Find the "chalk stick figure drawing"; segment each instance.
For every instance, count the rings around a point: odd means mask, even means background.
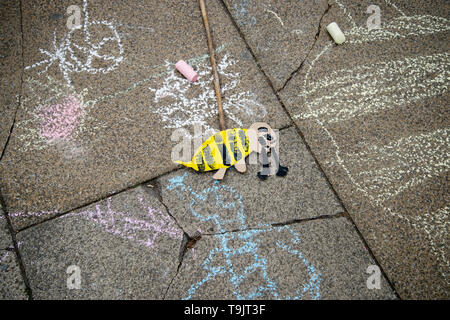
[[[207,272],[207,276],[191,286],[188,290],[185,299],[190,299],[194,297],[198,289],[218,276],[226,276],[233,288],[233,294],[238,299],[255,299],[263,297],[269,297],[273,299],[301,299],[307,297],[314,299],[320,299],[321,295],[320,291],[321,275],[296,247],[301,243],[301,238],[289,226],[275,227],[261,224],[260,229],[248,229],[241,195],[230,186],[215,181],[212,185],[198,192],[184,181],[187,176],[186,174],[170,178],[166,190],[176,190],[178,195],[182,200],[190,201],[189,208],[191,214],[202,222],[214,222],[217,228],[217,233],[213,236],[219,241],[220,246],[211,250],[200,266]],[[260,236],[269,232],[286,232],[290,234],[291,238],[290,242],[276,241],[276,247],[290,255],[304,266],[307,273],[308,281],[301,286],[301,283],[293,296],[280,295],[277,281],[269,276],[268,263],[268,257],[260,254],[261,241]],[[263,278],[263,284],[245,292],[241,285],[248,277],[256,276],[258,274]],[[247,265],[238,267],[235,263],[241,255],[252,261]],[[244,230],[240,232],[226,232],[227,225],[239,224],[239,229]],[[205,204],[214,204],[217,211],[213,212],[205,210]],[[233,214],[225,218],[220,215],[223,210]],[[225,258],[225,262],[221,264],[217,261],[221,258]],[[236,243],[242,244],[236,248]]]
[[[105,21],[90,21],[87,6],[87,0],[83,0],[83,24],[82,28],[71,28],[59,42],[56,38],[56,30],[53,34],[53,51],[48,51],[41,48],[39,50],[42,54],[48,57],[30,66],[24,68],[29,69],[39,67],[45,64],[45,68],[39,73],[45,73],[51,65],[58,64],[60,70],[68,85],[72,86],[71,77],[71,73],[76,73],[85,72],[93,74],[100,73],[107,73],[117,68],[119,64],[123,61],[123,49],[120,37],[115,27],[111,22]],[[101,32],[107,30],[107,34],[97,41],[93,39],[92,33]],[[79,42],[74,39],[81,32],[83,41]],[[106,47],[110,48],[114,48],[113,53],[108,53],[104,52]]]
[[[333,72],[322,78],[314,81],[310,80],[311,71],[324,54],[334,47],[330,42],[309,64],[303,82],[303,90],[300,94],[306,107],[305,112],[295,115],[294,118],[313,121],[323,130],[330,140],[335,150],[334,159],[327,164],[341,167],[358,190],[364,194],[369,201],[392,217],[402,220],[418,231],[424,232],[429,241],[432,251],[440,265],[441,273],[444,279],[449,282],[448,272],[450,265],[446,248],[448,237],[446,231],[450,210],[448,205],[433,212],[426,212],[420,216],[408,216],[396,211],[388,205],[388,200],[428,179],[447,172],[450,166],[448,154],[449,136],[448,128],[439,129],[432,132],[403,138],[383,146],[373,145],[356,154],[346,154],[341,148],[334,134],[328,129],[329,124],[354,119],[362,115],[378,112],[391,108],[406,106],[411,103],[447,93],[449,84],[450,57],[448,53],[436,53],[431,55],[406,57],[392,61],[386,61]],[[347,8],[338,0],[334,0],[346,16],[352,28],[344,33],[348,36],[347,44],[358,44],[370,42],[379,42],[416,36],[430,35],[450,31],[450,23],[447,18],[428,15],[408,16],[389,0],[384,1],[400,14],[391,21],[384,21],[381,29],[368,30],[367,26],[358,26]],[[322,90],[334,93],[318,95],[318,91]],[[399,81],[392,85],[392,79],[395,75]]]

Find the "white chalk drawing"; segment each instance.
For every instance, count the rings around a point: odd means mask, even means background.
[[[149,88],[154,94],[154,102],[158,104],[158,108],[151,110],[161,116],[165,128],[172,128],[176,129],[184,127],[188,127],[196,124],[204,126],[205,130],[212,129],[206,121],[217,116],[217,108],[215,94],[212,85],[213,78],[210,65],[204,60],[193,63],[193,67],[197,72],[199,76],[199,80],[195,83],[191,83],[182,78],[173,67],[171,63],[167,62],[167,76],[164,78],[162,87],[156,88]],[[237,126],[242,127],[243,123],[239,117],[243,115],[250,120],[262,119],[266,116],[267,112],[264,106],[258,102],[255,94],[249,91],[235,92],[240,83],[240,73],[233,70],[237,62],[227,52],[218,62],[218,71],[221,77],[222,85],[223,103],[223,107],[226,112],[226,116]]]
[[[123,61],[123,49],[120,37],[115,27],[111,22],[105,21],[90,21],[87,6],[87,0],[83,0],[83,28],[71,28],[60,41],[56,40],[56,29],[53,34],[53,51],[48,51],[41,48],[39,49],[42,54],[48,57],[30,66],[24,68],[29,69],[40,67],[45,65],[45,67],[39,74],[46,72],[51,65],[58,64],[60,70],[68,85],[72,86],[71,74],[85,72],[92,74],[101,73],[107,73],[117,68],[119,64]],[[106,35],[96,42],[91,35],[106,29],[108,30]],[[82,41],[77,42],[78,33],[82,33]],[[103,52],[105,47],[114,52],[111,53]]]
[[[7,251],[3,252],[5,253],[0,257],[0,263],[3,263],[8,257],[10,253]]]
[[[352,69],[344,69],[332,72],[319,80],[308,83],[301,94],[308,100],[311,111],[294,116],[294,118],[305,119],[317,117],[328,123],[339,122],[358,116],[378,112],[384,109],[405,106],[416,101],[440,95],[448,91],[450,72],[450,53],[445,53],[426,56],[408,57],[395,61],[380,62],[375,64],[359,66]],[[397,79],[393,84],[393,78]]]
[[[421,184],[426,180],[438,176],[447,171],[450,167],[450,153],[449,149],[450,143],[450,128],[445,129],[439,129],[433,132],[421,134],[403,138],[383,146],[374,145],[367,147],[364,151],[356,153],[347,153],[341,156],[347,165],[358,170],[353,176],[360,186],[369,192],[376,201],[385,202],[410,188]],[[391,164],[386,168],[386,163]]]
[[[360,27],[355,27],[346,32],[349,44],[358,44],[376,41],[383,41],[398,38],[406,38],[412,36],[420,36],[432,34],[438,32],[450,31],[450,27],[449,20],[445,18],[427,15],[420,16],[401,16],[393,19],[392,21],[383,23],[382,28],[369,30],[366,26]]]
[[[405,215],[395,211],[387,203],[389,199],[429,179],[449,171],[450,166],[449,137],[449,127],[400,139],[383,146],[370,146],[360,153],[349,154],[342,150],[327,125],[334,122],[347,120],[371,112],[377,112],[387,108],[402,106],[412,102],[447,93],[449,84],[449,55],[446,53],[415,57],[406,57],[400,60],[360,66],[348,71],[342,70],[320,80],[309,82],[311,72],[321,57],[334,46],[330,41],[308,66],[303,83],[305,90],[300,93],[306,107],[305,113],[295,115],[295,118],[315,121],[328,137],[335,151],[333,161],[328,162],[328,166],[338,166],[344,170],[352,184],[372,203],[394,218],[400,219],[417,231],[425,233],[444,279],[449,284],[448,234],[449,206],[434,211],[423,213],[419,216]],[[367,29],[358,27],[347,9],[339,0],[335,0],[350,22],[352,29],[344,32],[348,37],[348,43],[355,44],[371,41],[380,42],[405,37],[449,31],[449,20],[441,17],[423,16],[409,17],[388,0],[384,1],[399,12],[400,16],[389,22],[384,21],[382,30],[371,30],[369,34]],[[399,73],[405,76],[396,79],[403,83],[404,88],[400,87],[399,83],[388,86],[387,81]],[[320,92],[320,86],[333,94],[326,94],[317,99],[312,98],[311,91]],[[401,92],[407,93],[405,98],[400,96]],[[433,70],[433,76],[427,70]],[[418,73],[411,69],[417,68]],[[377,97],[371,90],[375,90]],[[347,99],[342,98],[348,95]]]
[[[275,16],[275,17],[280,23],[284,28],[284,24],[282,20],[278,15],[278,14],[271,10],[267,9],[265,11],[269,13],[270,13]]]

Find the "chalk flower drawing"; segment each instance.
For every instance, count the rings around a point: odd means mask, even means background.
[[[181,77],[173,67],[172,63],[166,62],[167,75],[164,79],[163,84],[160,88],[156,89],[151,87],[149,88],[154,94],[154,102],[158,103],[158,107],[152,111],[161,116],[162,120],[165,124],[165,128],[178,128],[190,126],[194,124],[202,124],[207,130],[212,128],[207,124],[207,120],[217,116],[217,110],[215,93],[211,85],[213,78],[209,64],[203,59],[193,63],[193,67],[197,72],[199,76],[199,80],[193,84]],[[259,119],[264,117],[267,113],[265,107],[257,102],[256,95],[248,91],[236,93],[232,93],[240,85],[240,73],[232,70],[237,61],[226,54],[218,61],[218,71],[221,76],[222,83],[223,103],[223,107],[228,118],[233,121],[235,125],[241,127],[243,124],[238,116],[244,115],[250,119]]]
[[[20,142],[18,145],[18,151],[37,150],[41,150],[51,145],[56,145],[64,148],[65,156],[69,157],[76,156],[81,152],[80,147],[77,142],[79,136],[87,130],[93,131],[98,129],[102,126],[90,125],[88,129],[85,123],[89,118],[88,113],[95,104],[84,100],[87,93],[87,88],[78,93],[72,87],[58,81],[50,76],[46,76],[41,82],[31,78],[24,81],[24,88],[29,91],[22,101],[22,108],[27,115],[24,119],[17,122],[17,137]]]
[[[220,242],[220,247],[214,248],[210,251],[207,257],[201,264],[201,268],[207,272],[207,276],[195,283],[189,288],[185,299],[195,298],[195,294],[199,288],[218,277],[226,276],[233,288],[233,293],[237,299],[257,299],[263,297],[268,297],[274,299],[301,299],[307,296],[313,299],[320,299],[320,293],[321,275],[296,247],[301,243],[299,236],[287,226],[275,227],[268,225],[261,225],[259,229],[248,229],[241,195],[230,186],[222,184],[217,181],[210,187],[206,188],[199,192],[195,191],[192,187],[184,182],[187,172],[183,175],[177,176],[170,179],[166,189],[176,191],[179,198],[190,202],[189,209],[192,216],[202,222],[214,221],[218,233],[214,237]],[[271,272],[268,267],[268,261],[270,257],[265,256],[261,251],[261,236],[269,232],[287,233],[291,238],[291,242],[276,241],[275,245],[282,252],[288,254],[290,261],[295,268],[302,266],[306,272],[308,280],[296,290],[295,297],[281,294],[277,281],[270,276]],[[251,287],[248,282],[242,285],[251,278],[253,282],[257,276],[262,280],[262,285],[247,289]],[[236,232],[226,232],[226,227],[237,223],[242,231]],[[220,215],[225,212],[225,218]]]
[[[448,282],[448,271],[450,267],[447,248],[448,238],[449,205],[434,212],[426,212],[419,216],[407,216],[395,211],[387,204],[390,199],[430,178],[437,177],[450,169],[448,146],[450,145],[448,127],[431,132],[403,138],[383,146],[373,145],[356,154],[347,154],[342,151],[333,134],[326,126],[330,123],[344,121],[362,115],[381,111],[385,109],[403,106],[413,102],[447,93],[449,84],[450,57],[448,53],[440,53],[427,56],[406,57],[399,60],[359,66],[349,70],[342,70],[316,81],[308,81],[312,70],[320,58],[334,46],[330,42],[314,59],[309,66],[303,82],[304,90],[300,94],[304,101],[307,111],[293,116],[298,119],[313,120],[326,133],[336,151],[334,161],[328,161],[328,165],[341,167],[347,174],[351,182],[375,205],[383,209],[387,214],[404,221],[415,229],[425,233],[430,243],[432,252],[436,257],[444,279]],[[349,37],[349,43],[358,44],[371,41],[379,42],[411,36],[419,36],[441,32],[448,32],[450,28],[449,20],[443,17],[425,16],[408,16],[389,0],[384,0],[401,14],[391,22],[384,23],[381,29],[369,31],[365,28],[358,27],[348,10],[340,1],[335,1],[347,17],[353,28],[345,32]],[[395,77],[401,75],[400,80],[394,85],[388,83]],[[322,89],[325,94],[318,94]]]
[[[70,77],[71,73],[76,73],[85,72],[93,74],[98,73],[107,73],[115,69],[123,60],[123,49],[120,37],[115,27],[111,22],[105,21],[90,21],[87,6],[87,0],[83,0],[83,24],[82,28],[71,28],[59,42],[56,38],[56,30],[53,34],[53,51],[48,51],[41,48],[39,50],[46,58],[30,66],[25,67],[25,69],[31,69],[45,65],[45,68],[38,74],[45,73],[52,64],[58,64],[60,71],[70,87],[72,83]],[[90,33],[103,32],[108,29],[108,34],[97,41],[94,41]],[[82,33],[81,43],[76,43],[77,33]],[[104,53],[104,47],[109,49],[114,48],[115,53]]]

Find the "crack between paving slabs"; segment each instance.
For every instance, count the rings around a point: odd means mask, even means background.
[[[146,182],[140,182],[131,186],[125,188],[118,191],[113,192],[109,194],[80,205],[76,207],[60,212],[53,216],[48,218],[45,218],[41,221],[36,222],[22,228],[17,229],[17,233],[21,232],[28,229],[41,224],[42,223],[50,221],[56,219],[74,211],[84,208],[91,205],[122,193],[140,186],[145,186],[152,181],[160,178],[166,175],[184,168],[175,168],[164,173],[150,180],[146,180]]]
[[[224,234],[241,232],[253,230],[263,230],[291,225],[296,224],[304,223],[317,220],[322,220],[338,218],[346,216],[344,212],[334,214],[330,215],[321,215],[316,217],[300,219],[295,219],[289,220],[282,222],[271,223],[264,226],[258,226],[239,229],[228,230],[223,232],[209,233],[204,233],[201,235],[206,236],[222,235]]]
[[[302,61],[297,69],[293,71],[285,82],[283,86],[278,90],[276,90],[277,93],[285,89],[285,88],[290,81],[302,68],[305,62],[314,48],[315,47],[320,35],[322,28],[322,22],[323,18],[327,15],[332,6],[333,5],[328,2],[327,3],[328,6],[322,15],[319,21],[318,30],[315,36],[315,39],[307,54],[306,55],[304,60]]]
[[[0,191],[0,205],[3,210],[3,217],[5,218],[9,232],[11,236],[12,242],[13,245],[4,250],[14,252],[16,256],[16,260],[18,264],[25,287],[25,293],[29,300],[33,300],[32,291],[26,272],[23,262],[22,257],[19,250],[16,238],[16,233],[13,227],[6,208],[5,202],[3,196]],[[23,23],[22,0],[19,4],[21,41],[20,43],[21,53],[22,67],[20,79],[20,92],[17,98],[17,104],[9,134],[4,147],[0,156],[0,162],[1,162],[8,146],[13,130],[15,126],[17,114],[22,102],[23,77],[24,75],[24,52],[23,48],[24,38],[23,27]]]
[[[177,276],[182,265],[185,255],[190,248],[192,248],[201,237],[201,235],[197,236],[190,237],[170,211],[168,207],[164,202],[162,196],[161,185],[158,180],[159,176],[143,184],[145,190],[149,193],[156,196],[161,204],[163,205],[168,215],[173,219],[177,226],[183,233],[183,238],[180,245],[180,249],[179,253],[177,270],[168,285],[166,289],[162,299],[165,300],[167,294],[173,282]]]
[[[24,53],[23,46],[24,40],[23,25],[22,6],[22,2],[21,0],[19,4],[20,20],[20,26],[21,38],[20,43],[21,57],[22,65],[20,79],[19,95],[17,97],[16,107],[14,112],[13,121],[12,125],[11,125],[7,139],[3,149],[0,156],[0,163],[3,158],[5,154],[16,123],[16,119],[18,111],[19,110],[22,103],[23,78],[24,74]]]
[[[25,292],[29,300],[33,300],[32,291],[26,272],[16,238],[16,234],[13,228],[7,212],[4,200],[2,195],[0,192],[0,205],[3,210],[3,217],[5,218],[12,242],[13,245],[6,249],[4,249],[15,253],[17,262],[19,266],[20,272],[21,270],[21,275],[25,285]]]

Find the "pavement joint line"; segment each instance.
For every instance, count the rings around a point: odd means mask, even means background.
[[[391,289],[394,293],[397,299],[402,300],[391,280],[388,276],[386,272],[384,270],[382,266],[377,259],[375,255],[363,236],[362,234],[353,220],[347,210],[346,210],[343,215],[353,226],[360,238],[368,252],[370,256],[379,268],[381,272],[381,273],[385,278]]]
[[[159,201],[164,207],[168,215],[173,219],[177,226],[183,233],[187,235],[186,231],[183,228],[174,216],[173,216],[168,207],[164,202],[162,196],[161,185],[158,180],[160,178],[154,178],[143,186],[145,190],[149,193],[153,193],[154,195],[156,192],[156,195]],[[153,187],[151,188],[146,185],[150,183]]]
[[[23,46],[24,40],[23,23],[22,4],[22,0],[21,0],[19,4],[20,20],[20,31],[21,33],[20,48],[22,65],[20,77],[20,89],[19,87],[20,92],[18,96],[17,97],[16,107],[14,112],[13,121],[12,125],[11,125],[7,139],[0,156],[0,162],[1,162],[6,152],[14,128],[16,123],[16,119],[19,108],[20,109],[22,102],[22,97],[23,85],[24,81],[23,79],[25,67],[24,62],[24,51]]]
[[[180,269],[182,265],[184,258],[185,255],[187,251],[188,250],[187,245],[191,239],[187,233],[183,231],[183,237],[180,248],[179,262],[175,274],[172,278],[168,285],[168,286],[163,296],[162,300],[165,300],[165,298],[173,282],[178,275]]]
[[[332,4],[331,4],[327,1],[328,6],[327,8],[322,15],[319,21],[318,30],[315,36],[315,38],[314,42],[306,55],[304,60],[300,63],[299,67],[293,71],[285,82],[283,86],[278,90],[277,89],[277,93],[284,90],[287,85],[294,76],[302,69],[305,62],[316,45],[322,30],[322,22],[323,18],[327,15],[332,6]]]
[[[247,49],[252,56],[259,70],[266,79],[266,81],[271,88],[278,101],[288,116],[307,149],[312,156],[315,162],[326,181],[329,187],[344,210],[344,215],[351,223],[362,241],[367,248],[370,255],[383,274],[392,290],[399,299],[401,299],[392,282],[373,253],[367,242],[350,215],[348,214],[348,210],[334,187],[331,183],[323,168],[319,162],[317,157],[312,150],[310,145],[308,144],[304,135],[293,119],[280,97],[279,93],[286,85],[288,81],[284,84],[283,88],[278,91],[275,88],[272,82],[260,64],[253,50],[247,42],[243,33],[237,24],[224,2],[224,0],[219,0],[245,44]],[[308,59],[319,38],[322,29],[321,24],[324,17],[335,3],[330,4],[327,0],[328,7],[325,11],[320,20],[319,27],[314,43],[298,70],[299,70],[306,60],[309,63]]]
[[[235,229],[222,232],[210,233],[203,233],[202,236],[211,236],[242,232],[253,230],[264,230],[274,228],[282,227],[295,224],[305,223],[317,220],[322,220],[333,219],[343,217],[345,217],[345,212],[340,212],[335,214],[329,215],[321,215],[316,217],[300,219],[294,219],[282,222],[270,223],[266,225],[262,226],[257,226],[240,229]]]
[[[21,273],[22,278],[24,282],[26,294],[29,300],[33,300],[32,291],[26,272],[20,251],[19,250],[16,238],[16,233],[13,227],[9,216],[7,212],[5,202],[2,194],[0,191],[0,206],[3,210],[3,214],[6,221],[9,232],[11,237],[12,243],[12,248],[11,246],[5,249],[10,252],[14,252],[16,256],[16,260],[19,266]],[[17,114],[19,109],[21,105],[22,97],[23,82],[24,70],[24,54],[23,45],[24,41],[23,22],[23,14],[22,10],[23,2],[22,0],[19,2],[20,24],[21,40],[20,44],[21,52],[22,68],[20,78],[20,94],[18,95],[18,99],[16,109],[14,113],[13,123],[11,126],[9,134],[7,140],[3,149],[0,156],[0,163],[3,158],[10,140],[16,121]]]
[[[77,210],[82,209],[86,207],[114,196],[118,195],[122,193],[136,188],[140,186],[145,186],[143,187],[148,188],[146,185],[159,178],[163,176],[183,169],[182,167],[180,168],[176,168],[168,171],[164,173],[149,180],[144,181],[114,192],[107,195],[93,200],[89,202],[73,208],[60,212],[55,215],[37,222],[16,230],[14,230],[18,233],[26,230],[41,224],[58,218]],[[4,211],[6,212],[6,204]]]
[[[25,268],[16,238],[15,236],[16,234],[12,226],[10,219],[5,210],[6,209],[4,200],[2,195],[0,192],[0,205],[3,210],[3,214],[7,223],[7,225],[11,238],[13,246],[8,247],[6,250],[10,252],[14,252],[16,256],[16,260],[19,266],[21,273],[22,278],[24,282],[26,294],[28,296],[28,300],[33,300],[32,291],[29,280],[27,276]]]

